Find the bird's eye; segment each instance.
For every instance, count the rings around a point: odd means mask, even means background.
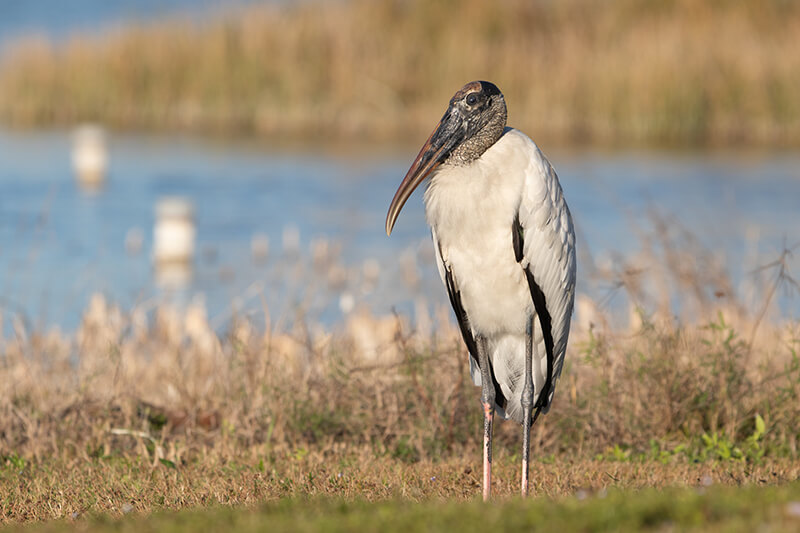
[[[478,101],[478,97],[476,93],[470,93],[466,98],[466,103],[471,106],[476,104]]]

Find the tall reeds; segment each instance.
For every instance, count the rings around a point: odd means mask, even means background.
[[[469,379],[466,350],[445,306],[429,317],[376,316],[364,310],[353,312],[340,324],[322,326],[302,317],[302,311],[288,309],[294,320],[255,322],[238,315],[220,334],[199,301],[180,311],[168,306],[122,310],[97,295],[89,305],[75,334],[39,331],[10,316],[14,329],[0,338],[0,463],[19,457],[40,461],[47,458],[138,457],[156,464],[161,460],[185,464],[207,459],[271,461],[304,451],[344,460],[349,456],[391,457],[398,461],[443,460],[479,453],[480,414],[476,390]],[[551,413],[537,422],[534,440],[535,456],[637,458],[680,462],[722,459],[756,463],[763,457],[796,459],[800,434],[800,332],[797,321],[785,320],[774,312],[773,289],[777,280],[796,285],[779,261],[769,273],[759,305],[745,307],[735,293],[723,293],[730,282],[724,269],[713,271],[702,252],[681,244],[681,254],[672,247],[676,237],[666,232],[643,252],[604,272],[585,262],[583,276],[596,276],[618,286],[635,305],[635,320],[620,326],[603,305],[580,294],[565,367]],[[499,446],[518,447],[518,426],[498,424]],[[304,288],[298,307],[322,297],[337,298],[335,290]],[[657,295],[682,293],[684,305],[677,316]],[[325,268],[316,261],[312,268],[321,278]]]
[[[535,136],[572,141],[702,143],[800,143],[800,104],[795,93],[800,84],[800,55],[794,52],[800,29],[800,5],[774,0],[762,2],[673,0],[656,3],[643,0],[532,2],[522,0],[449,2],[352,0],[343,2],[302,2],[295,5],[252,7],[222,19],[193,23],[178,19],[109,31],[100,36],[75,36],[62,44],[33,39],[18,43],[6,53],[0,68],[0,119],[7,124],[40,126],[94,120],[125,128],[164,128],[295,137],[399,138],[427,133],[456,89],[471,79],[492,79],[506,92],[512,123]]]

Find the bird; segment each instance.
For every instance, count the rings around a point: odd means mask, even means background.
[[[431,230],[437,266],[469,355],[470,374],[475,385],[481,387],[481,402],[484,418],[483,475],[482,494],[485,501],[491,497],[492,436],[494,415],[513,420],[523,426],[521,494],[527,496],[529,488],[530,429],[540,415],[549,411],[564,363],[574,299],[577,270],[573,221],[555,170],[537,145],[525,133],[507,126],[507,108],[504,95],[494,83],[476,80],[463,86],[450,100],[447,110],[415,158],[392,199],[386,218],[386,234],[390,236],[401,210],[415,189],[426,181],[424,196],[425,215]]]

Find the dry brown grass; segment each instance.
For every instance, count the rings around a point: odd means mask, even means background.
[[[673,0],[655,3],[644,0],[533,2],[523,0],[450,2],[353,0],[255,8],[202,26],[178,20],[114,31],[101,38],[74,37],[61,46],[34,39],[20,43],[4,58],[0,72],[0,118],[11,125],[50,125],[94,119],[114,126],[254,133],[285,137],[331,136],[365,139],[426,135],[455,89],[471,79],[492,79],[506,92],[512,123],[538,138],[604,142],[800,143],[800,105],[795,95],[800,82],[800,56],[795,52],[800,26],[800,5],[774,0],[763,2]]]
[[[267,461],[314,452],[339,458],[367,447],[375,457],[391,457],[406,463],[478,455],[480,416],[476,391],[468,377],[466,351],[446,307],[440,308],[433,319],[418,316],[416,330],[405,317],[355,312],[341,326],[321,327],[307,317],[256,324],[236,317],[222,336],[215,332],[200,302],[180,312],[166,305],[149,312],[138,306],[126,313],[96,294],[75,333],[30,331],[19,317],[13,317],[14,335],[0,339],[0,455],[1,460],[91,459],[97,457],[143,457],[157,465],[160,459],[183,465],[201,459]],[[619,288],[632,304],[631,323],[619,325],[600,304],[580,294],[565,367],[552,413],[536,424],[532,450],[539,457],[594,457],[701,460],[723,458],[756,461],[764,457],[797,457],[800,422],[800,324],[782,319],[775,309],[775,290],[780,282],[792,287],[787,254],[760,273],[762,302],[745,305],[738,297],[724,268],[678,227],[654,216],[654,234],[643,236],[643,251],[600,269],[583,257],[584,276]],[[313,279],[330,279],[330,272],[345,269],[337,260],[313,261],[301,256],[291,271],[295,275],[313,268]],[[511,423],[498,425],[501,446],[517,449],[520,429]],[[299,300],[286,294],[302,310],[327,290],[324,285],[304,288]],[[680,293],[679,317],[672,314],[670,299]],[[765,431],[755,431],[762,418]]]
[[[87,515],[105,514],[115,516],[130,512],[148,513],[162,509],[179,509],[217,505],[252,506],[275,500],[326,497],[372,502],[397,498],[416,502],[434,499],[454,501],[475,500],[479,492],[480,474],[477,459],[455,458],[435,463],[427,461],[408,465],[384,458],[376,459],[366,452],[359,460],[335,461],[318,453],[300,458],[286,458],[262,469],[257,465],[208,460],[171,469],[162,465],[151,467],[138,461],[106,460],[37,463],[20,469],[6,468],[0,470],[1,504],[0,523],[82,518]],[[586,461],[564,461],[554,464],[533,463],[530,471],[534,495],[558,498],[582,492],[588,494],[610,488],[637,489],[652,487],[730,485],[787,483],[800,477],[800,464],[783,460],[754,466],[736,463],[667,465],[656,463],[629,463]],[[518,494],[519,461],[501,452],[495,461],[493,490],[496,498],[506,500]]]
[[[313,451],[337,457],[367,446],[376,457],[389,456],[408,463],[478,453],[478,397],[468,378],[465,353],[454,327],[447,323],[437,326],[435,339],[422,339],[399,323],[382,333],[375,318],[357,316],[376,337],[369,342],[378,352],[362,352],[355,338],[346,333],[262,332],[242,320],[220,339],[197,314],[176,315],[161,309],[149,326],[96,298],[75,337],[27,332],[19,325],[15,337],[3,340],[0,374],[0,456],[42,460],[54,457],[69,459],[114,456],[142,456],[155,463],[161,458],[183,465],[209,456],[223,460],[272,460]],[[654,445],[669,456],[713,458],[717,452],[698,443],[702,434],[717,435],[750,459],[746,447],[758,414],[766,421],[767,433],[758,439],[758,451],[774,457],[796,457],[800,409],[800,365],[797,354],[797,324],[760,326],[751,345],[736,332],[753,326],[722,315],[708,326],[680,326],[667,321],[646,322],[634,331],[616,331],[601,325],[573,332],[568,361],[553,411],[536,426],[533,448],[536,456],[593,456],[621,446],[628,454],[650,456]],[[518,447],[518,428],[512,424],[500,424],[500,446]]]

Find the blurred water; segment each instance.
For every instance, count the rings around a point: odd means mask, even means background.
[[[17,312],[38,328],[57,324],[69,330],[76,326],[92,292],[100,291],[124,307],[171,298],[182,302],[203,293],[211,317],[223,324],[232,303],[242,299],[241,310],[262,313],[265,303],[274,315],[286,314],[296,302],[285,297],[321,288],[330,274],[326,267],[299,267],[280,252],[284,229],[294,227],[299,231],[301,254],[308,258],[310,240],[341,242],[341,263],[352,282],[366,260],[375,259],[384,274],[374,291],[353,293],[356,303],[367,302],[378,313],[412,309],[411,292],[401,278],[417,273],[421,278],[415,290],[433,302],[447,301],[431,259],[420,191],[409,200],[390,239],[384,235],[384,218],[389,201],[415,153],[414,147],[332,153],[320,147],[300,150],[244,143],[226,143],[168,136],[113,135],[110,140],[110,168],[107,186],[95,194],[78,189],[70,168],[69,132],[0,132],[0,304],[7,330],[9,316]],[[800,242],[800,153],[713,153],[556,151],[547,153],[557,169],[577,226],[582,255],[589,251],[596,260],[637,249],[643,213],[654,206],[694,232],[705,246],[721,253],[736,278],[741,279],[760,261],[776,257],[784,245]],[[190,285],[179,291],[159,288],[152,268],[151,253],[155,203],[164,195],[182,195],[194,202],[199,251]],[[251,258],[251,240],[261,233],[269,238],[270,254],[265,264]],[[337,292],[328,301],[307,303],[328,321],[339,318]],[[127,254],[124,239],[133,228],[143,235],[142,253]],[[581,291],[598,290],[587,286],[585,264],[581,264]]]
[[[72,0],[65,2],[54,0],[28,0],[24,1],[0,1],[0,47],[24,36],[34,34],[59,40],[77,32],[81,33],[102,31],[113,26],[135,22],[145,22],[166,16],[178,15],[198,19],[218,14],[223,12],[227,13],[243,5],[257,3],[258,0],[228,0],[221,2],[210,0]],[[270,4],[280,0],[269,0]]]

